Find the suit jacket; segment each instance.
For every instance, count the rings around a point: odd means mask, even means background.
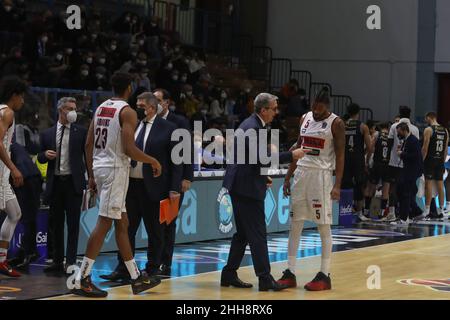
[[[85,146],[87,131],[84,127],[72,123],[70,129],[69,148],[69,160],[75,192],[81,196],[86,187],[86,182],[85,175],[86,171],[85,156]],[[41,140],[41,151],[38,155],[38,159],[40,163],[48,163],[47,172],[47,186],[45,192],[45,198],[48,200],[53,191],[53,185],[56,162],[57,159],[52,160],[48,160],[45,155],[45,150],[57,150],[56,137],[57,124],[41,133],[40,142]]]
[[[420,141],[413,134],[409,134],[411,135],[406,139],[404,143],[403,150],[400,157],[403,161],[404,165],[402,172],[402,180],[404,181],[415,180],[422,175],[423,171],[423,157],[422,157]]]
[[[11,146],[11,160],[22,174],[25,180],[32,177],[41,177],[41,173],[35,164],[32,160],[25,147],[17,143],[13,143]]]
[[[171,160],[171,152],[176,143],[171,141],[171,138],[173,131],[178,128],[173,124],[159,117],[156,117],[151,129],[144,148],[144,152],[158,160],[162,167],[162,174],[158,177],[154,178],[152,167],[148,164],[143,164],[143,170],[144,182],[148,194],[151,201],[159,201],[168,197],[170,191],[181,192],[181,185],[183,169],[182,165],[175,165]]]
[[[248,197],[257,200],[264,200],[266,195],[267,176],[261,175],[261,168],[265,167],[261,163],[259,157],[259,149],[262,142],[257,141],[257,149],[258,155],[256,164],[236,164],[237,152],[237,137],[235,137],[235,148],[233,164],[227,165],[223,185],[229,192]],[[256,114],[252,114],[238,127],[245,132],[250,129],[256,130],[256,133],[263,128],[262,122]],[[292,153],[290,152],[279,153],[279,163],[288,163],[292,161]],[[246,139],[245,150],[246,163],[248,163],[250,148],[255,146],[249,146],[249,139]],[[235,135],[239,135],[238,131]]]
[[[167,117],[166,120],[176,125],[176,128],[185,129],[189,131],[190,132],[191,131],[191,127],[188,120],[184,117],[171,112],[169,112]],[[183,164],[182,180],[186,180],[193,181],[194,174],[193,157],[193,153],[191,155],[191,164]],[[192,151],[193,152],[193,146],[191,149]]]

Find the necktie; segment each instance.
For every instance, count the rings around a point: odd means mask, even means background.
[[[65,128],[64,124],[60,129],[58,133],[58,139],[59,145],[57,159],[57,167],[59,172],[61,172],[60,168],[61,162],[61,156],[62,144]]]
[[[143,124],[142,128],[139,133],[136,140],[136,145],[139,149],[143,151],[144,149],[144,141],[147,122],[143,122]],[[134,169],[137,165],[137,162],[134,160],[131,161],[131,165]]]

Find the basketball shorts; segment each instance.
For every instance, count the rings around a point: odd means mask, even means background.
[[[99,215],[110,219],[119,220],[122,218],[122,213],[126,211],[126,195],[128,190],[129,180],[129,168],[126,167],[122,168],[109,168],[103,167],[101,168],[94,168],[94,176],[97,186],[97,190],[99,198]]]
[[[374,164],[374,167],[370,169],[369,174],[369,180],[371,184],[377,185],[380,181],[383,183],[389,183],[390,181],[390,174],[389,167],[388,165],[378,164]]]
[[[16,199],[16,196],[10,184],[8,183],[9,184],[4,183],[3,185],[0,185],[0,210],[4,210],[6,207],[6,203],[9,201]]]
[[[426,180],[428,180],[443,181],[443,177],[445,172],[445,164],[443,161],[439,160],[426,160],[424,163],[424,175]]]
[[[297,168],[294,175],[293,183],[291,189],[291,201],[290,205],[291,219],[294,221],[308,220],[317,224],[332,225],[332,202],[330,194],[334,185],[332,171],[312,168],[298,167]]]

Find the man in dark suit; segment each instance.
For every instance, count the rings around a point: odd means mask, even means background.
[[[187,118],[169,111],[169,107],[171,104],[171,97],[169,91],[162,89],[157,89],[153,92],[155,96],[159,101],[160,108],[159,113],[160,117],[174,124],[177,129],[183,129],[191,131],[191,127]],[[176,219],[168,226],[165,225],[165,237],[162,262],[161,267],[161,276],[170,276],[174,248],[176,235]],[[194,174],[193,160],[191,163],[182,164],[182,181],[181,188],[180,207],[181,207],[185,193],[190,189]]]
[[[392,223],[398,225],[406,225],[410,222],[408,218],[413,218],[412,215],[418,189],[417,188],[417,179],[423,174],[423,160],[420,143],[416,136],[411,133],[407,123],[399,123],[396,128],[398,139],[404,141],[402,145],[397,152],[404,165],[400,175],[398,187],[400,210],[400,219]]]
[[[267,187],[271,185],[271,180],[268,176],[260,174],[264,166],[261,162],[259,149],[267,146],[266,141],[259,141],[259,131],[264,130],[278,112],[277,97],[267,93],[262,93],[254,100],[255,112],[241,124],[235,135],[235,149],[239,148],[238,144],[243,141],[242,135],[245,137],[245,163],[237,163],[236,154],[239,161],[238,152],[235,151],[235,158],[232,164],[228,165],[224,179],[223,186],[228,190],[231,197],[236,227],[236,232],[232,239],[227,265],[223,268],[221,279],[221,285],[226,287],[231,286],[242,288],[249,288],[253,285],[241,281],[238,277],[237,272],[245,252],[245,248],[249,243],[256,274],[259,278],[259,291],[271,290],[278,291],[287,287],[277,283],[270,273],[270,265],[268,253],[264,205]],[[299,149],[278,154],[279,163],[290,163],[304,156],[303,150]],[[257,140],[250,142],[252,138],[246,137],[250,130],[255,130]],[[248,159],[253,156],[257,157],[257,164],[252,164]]]
[[[149,239],[147,254],[148,261],[145,269],[149,275],[159,275],[162,261],[165,238],[165,223],[161,224],[159,220],[160,212],[160,201],[169,198],[173,200],[180,196],[182,175],[182,166],[174,164],[171,160],[171,155],[175,142],[171,141],[172,132],[176,129],[175,125],[157,116],[158,100],[151,92],[145,92],[138,96],[137,105],[137,111],[141,121],[135,133],[136,145],[147,154],[152,156],[160,162],[162,167],[162,174],[158,177],[153,177],[152,166],[133,161],[131,163],[129,187],[126,202],[129,224],[129,237],[133,251],[135,246],[135,235],[143,218],[144,223]],[[118,255],[119,263],[114,272],[108,275],[100,276],[104,279],[114,281],[128,279],[128,273],[120,255]]]
[[[64,97],[59,100],[57,106],[59,117],[56,125],[48,129],[41,134],[41,151],[38,155],[39,163],[48,163],[47,174],[47,184],[45,192],[45,199],[50,203],[50,227],[53,245],[53,263],[43,271],[47,272],[56,273],[64,272],[64,223],[67,218],[67,230],[66,267],[76,264],[81,207],[83,191],[86,187],[85,171],[86,173],[84,145],[86,141],[87,129],[75,124],[77,118],[76,107],[76,98]]]

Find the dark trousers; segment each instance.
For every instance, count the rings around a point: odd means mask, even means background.
[[[127,213],[129,221],[129,226],[128,233],[134,256],[135,248],[135,237],[141,222],[143,220],[146,231],[148,235],[147,261],[146,270],[151,273],[159,269],[161,262],[164,240],[164,230],[159,221],[159,212],[160,206],[159,202],[149,201],[145,185],[143,179],[136,179],[130,178],[129,188],[127,194],[126,203]],[[118,269],[125,270],[125,266],[119,252],[118,257],[120,263],[119,263]]]
[[[403,179],[398,183],[397,190],[399,201],[400,209],[399,211],[400,215],[400,219],[405,220],[409,217],[412,218],[417,215],[417,210],[416,195],[418,191],[416,183],[417,181],[413,179]]]
[[[176,237],[176,223],[177,219],[175,219],[172,223],[168,225],[164,224],[162,225],[164,229],[164,244],[162,256],[162,265],[164,265],[171,268],[172,262],[174,249]],[[184,198],[184,193],[182,193],[180,197],[180,205],[179,207],[180,209]]]
[[[234,194],[230,194],[232,202],[234,215],[236,226],[236,232],[233,236],[228,259],[227,264],[222,271],[232,274],[235,274],[241,263],[247,244],[249,244],[256,275],[261,278],[267,278],[270,274],[270,265],[268,253],[267,236],[264,208],[264,201],[252,199],[247,197]]]
[[[21,222],[24,226],[24,236],[22,240],[22,248],[26,256],[36,252],[36,220],[40,204],[40,196],[42,189],[42,179],[38,176],[34,177],[26,178],[22,187],[14,189],[22,214]]]
[[[67,218],[67,235],[66,258],[66,264],[71,265],[76,264],[80,220],[82,197],[82,195],[77,193],[74,188],[72,176],[55,176],[53,186],[50,203],[50,214],[52,218],[51,229],[52,227],[53,259],[54,263],[62,263],[64,260],[64,237],[65,221]]]

